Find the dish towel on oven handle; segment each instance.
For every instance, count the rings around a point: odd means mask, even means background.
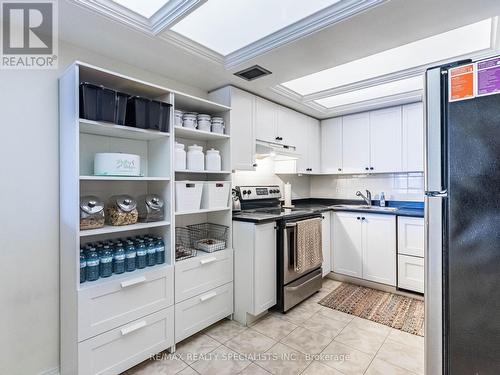
[[[322,218],[314,218],[297,222],[296,233],[296,243],[295,272],[301,272],[321,265],[323,261],[322,246]]]

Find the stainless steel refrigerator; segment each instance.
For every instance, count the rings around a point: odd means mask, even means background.
[[[500,94],[476,97],[466,100],[449,102],[450,81],[449,72],[450,67],[461,66],[471,61],[463,61],[450,65],[429,69],[426,73],[425,105],[426,109],[426,168],[425,175],[426,271],[425,301],[426,305],[425,328],[426,375],[500,375]]]

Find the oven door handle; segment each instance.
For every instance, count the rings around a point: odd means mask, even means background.
[[[297,223],[286,223],[286,228],[296,227],[297,225]]]

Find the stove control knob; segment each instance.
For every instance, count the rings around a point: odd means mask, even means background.
[[[246,195],[247,193],[246,189],[245,191],[244,189],[242,192],[243,195]]]
[[[278,189],[274,191],[279,194],[280,192],[280,190]]]

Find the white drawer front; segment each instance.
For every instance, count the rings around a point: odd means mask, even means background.
[[[159,352],[164,350],[174,344],[174,306],[165,309],[132,322],[82,342],[78,344],[79,361],[79,375],[91,375],[104,374],[109,375],[118,374]]]
[[[174,301],[174,273],[172,265],[163,267],[155,267],[148,271],[142,272],[137,271],[123,274],[119,277],[113,276],[109,282],[100,282],[94,286],[90,283],[84,285],[78,294],[79,313],[79,342],[87,339],[136,319],[172,305]]]
[[[223,318],[228,316],[233,313],[233,282],[219,287],[175,305],[175,341],[177,343]]]
[[[398,217],[398,253],[401,254],[420,257],[424,257],[424,218],[406,217]]]
[[[178,303],[187,299],[198,295],[219,286],[227,283],[233,281],[233,252],[232,248],[212,253],[208,253],[178,262],[175,266],[175,302]]]
[[[424,290],[424,258],[402,255],[398,255],[398,287],[401,288],[418,292],[423,294]]]

